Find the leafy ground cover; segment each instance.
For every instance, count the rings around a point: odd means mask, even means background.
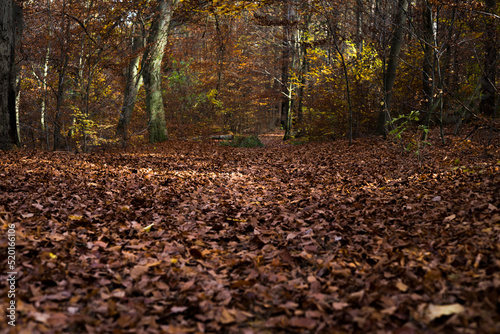
[[[214,143],[171,142],[149,147],[87,155],[83,154],[21,151],[0,154],[0,203],[1,249],[6,249],[7,223],[16,223],[17,279],[17,327],[8,327],[5,320],[0,321],[0,329],[16,333],[367,333],[499,333],[500,329],[500,158],[498,139],[485,151],[482,143],[453,138],[446,146],[435,145],[426,151],[420,165],[411,153],[401,154],[399,145],[376,139],[358,139],[351,148],[343,141],[288,146],[269,136],[261,138],[267,147],[250,149],[227,147]],[[6,306],[6,259],[2,255],[1,290],[3,310]]]

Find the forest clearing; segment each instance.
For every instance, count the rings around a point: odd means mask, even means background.
[[[171,141],[139,148],[92,154],[60,152],[17,151],[0,153],[0,205],[2,229],[2,249],[6,248],[7,224],[15,223],[17,277],[16,296],[17,323],[9,333],[434,333],[494,333],[500,331],[499,297],[500,285],[500,157],[498,136],[485,152],[482,139],[453,138],[444,148],[438,142],[426,151],[420,166],[413,152],[402,153],[398,143],[377,138],[360,139],[352,147],[344,140],[296,145],[285,144],[277,136],[261,136],[265,148],[232,148],[212,142]],[[0,321],[0,328],[7,328],[6,321]]]

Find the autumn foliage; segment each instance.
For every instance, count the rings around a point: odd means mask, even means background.
[[[421,334],[446,333],[500,333],[500,125],[498,121],[500,3],[495,1],[415,0],[273,0],[251,1],[211,0],[88,0],[20,0],[14,30],[18,43],[9,43],[12,59],[1,84],[9,88],[8,110],[0,109],[0,130],[12,138],[0,138],[0,163],[0,246],[10,257],[1,256],[0,305],[16,319],[14,324],[0,320],[1,333],[368,333]]]
[[[396,29],[401,31],[401,51],[396,60],[398,64],[387,120],[416,111],[422,115],[420,122],[428,127],[455,126],[455,134],[459,133],[464,122],[477,119],[478,115],[494,116],[498,87],[497,81],[498,65],[498,5],[489,1],[412,1],[400,23],[396,22],[398,1],[338,1],[334,0],[286,1],[166,1],[172,5],[172,17],[161,70],[161,91],[168,135],[172,138],[189,138],[214,134],[260,134],[280,128],[285,129],[287,138],[299,134],[305,141],[345,137],[357,138],[376,133],[378,116],[386,107],[384,87]],[[23,2],[25,26],[18,52],[19,82],[19,129],[23,145],[33,148],[91,151],[94,147],[114,145],[119,141],[135,144],[145,142],[152,118],[146,106],[147,92],[140,84],[130,120],[123,135],[115,135],[128,81],[142,82],[145,51],[153,46],[147,43],[157,3],[164,1],[89,1],[47,0]],[[138,59],[138,74],[128,78],[129,65]]]

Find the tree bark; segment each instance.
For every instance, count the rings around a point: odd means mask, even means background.
[[[15,62],[16,30],[16,15],[15,4],[13,0],[5,0],[0,2],[0,95],[0,149],[5,150],[12,149],[18,142],[16,127],[16,111],[15,107],[16,91],[16,85],[15,81],[16,77]]]
[[[149,118],[149,140],[151,143],[160,142],[167,140],[167,135],[166,122],[163,103],[161,83],[162,79],[161,70],[161,66],[165,48],[167,43],[169,27],[174,7],[178,0],[162,0],[158,2],[157,13],[151,25],[147,45],[143,59],[143,76],[146,93],[146,107]]]
[[[356,32],[355,36],[356,46],[356,50],[358,59],[359,59],[363,52],[363,13],[364,7],[363,0],[356,0]]]
[[[422,79],[423,92],[426,100],[427,124],[429,124],[432,112],[434,91],[434,72],[435,68],[434,57],[434,36],[432,4],[427,0],[423,0],[423,41],[424,57],[422,67],[423,76]]]
[[[396,27],[391,40],[389,57],[384,77],[384,100],[379,114],[378,123],[378,132],[385,137],[388,134],[387,123],[390,119],[390,115],[389,113],[393,95],[392,91],[396,77],[400,51],[403,43],[404,24],[408,7],[408,0],[398,0],[397,10],[395,23]]]
[[[139,67],[141,59],[141,55],[137,55],[131,60],[126,73],[126,84],[123,101],[119,121],[117,128],[117,134],[122,140],[124,144],[127,139],[127,127],[130,122],[133,111],[134,110],[138,92],[143,83],[142,75],[139,70]],[[135,25],[132,32],[131,45],[131,50],[133,54],[137,53],[144,45],[144,38],[141,32],[137,32],[137,28]]]
[[[281,123],[282,127],[285,131],[284,140],[288,140],[290,137],[290,129],[287,129],[288,125],[288,116],[290,112],[290,99],[288,90],[289,82],[288,84],[289,79],[290,55],[291,52],[290,29],[287,19],[290,5],[288,1],[285,2],[283,11],[284,18],[282,46],[283,48],[282,54],[281,73],[281,91],[282,95],[281,108]]]
[[[488,16],[485,23],[484,40],[485,53],[483,73],[481,77],[481,92],[480,111],[484,114],[491,117],[495,116],[496,100],[498,93],[495,86],[496,82],[498,56],[499,50],[499,43],[496,34],[497,31],[496,26],[498,19]],[[497,0],[486,0],[485,2],[489,12],[494,12]]]
[[[60,150],[65,148],[65,144],[62,132],[63,131],[62,108],[66,91],[66,77],[69,60],[68,46],[70,37],[70,24],[69,19],[65,16],[67,3],[63,1],[61,24],[64,30],[63,32],[64,36],[60,44],[60,55],[61,63],[58,75],[58,82],[56,96],[56,103],[55,114],[53,124],[54,128],[53,139],[53,151]]]
[[[283,60],[282,67],[282,92],[283,96],[281,113],[282,119],[282,124],[285,131],[283,140],[289,140],[292,136],[292,115],[294,108],[293,92],[296,88],[294,83],[289,79],[289,72],[291,68],[295,69],[296,65],[297,47],[298,38],[297,37],[297,31],[294,25],[296,19],[296,15],[294,7],[294,2],[291,0],[286,0],[284,6],[283,44],[284,47],[282,56]]]

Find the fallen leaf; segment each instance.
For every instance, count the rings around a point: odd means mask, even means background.
[[[333,302],[332,305],[333,309],[337,310],[338,311],[339,311],[349,306],[349,303],[341,302]]]
[[[461,313],[465,311],[465,309],[462,305],[458,304],[440,305],[429,304],[425,312],[425,316],[428,321],[431,321],[437,318],[454,314]]]
[[[317,325],[317,320],[309,318],[299,317],[292,317],[290,320],[289,324],[294,327],[303,328],[310,330],[313,330]]]
[[[449,222],[455,219],[456,217],[455,213],[454,215],[453,213],[452,215],[445,217],[444,222]]]
[[[203,254],[196,248],[191,248],[190,247],[189,252],[193,258],[198,259],[203,259]]]
[[[402,292],[406,292],[408,290],[408,286],[399,280],[396,283],[396,287]]]
[[[151,224],[141,229],[146,233],[150,232],[151,228],[156,224],[154,223]]]
[[[136,280],[140,278],[142,276],[147,272],[149,267],[148,266],[138,265],[137,265],[130,270],[130,274],[133,279]]]
[[[221,313],[220,322],[223,324],[229,324],[235,322],[235,317],[229,313],[229,311],[225,308],[223,308]]]
[[[188,309],[188,307],[184,306],[175,306],[171,308],[171,313],[181,313]]]

